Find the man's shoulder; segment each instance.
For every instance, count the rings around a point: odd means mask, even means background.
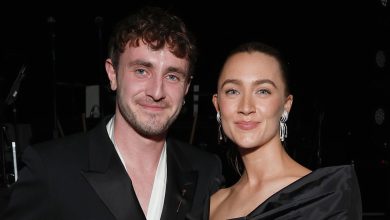
[[[82,133],[78,133],[67,136],[59,138],[47,140],[35,143],[24,150],[23,155],[39,155],[43,158],[56,158],[61,157],[72,152],[77,155],[81,151],[85,150],[83,146],[87,143],[86,139],[86,135]]]
[[[172,147],[180,149],[177,149],[184,153],[189,155],[202,157],[211,157],[215,156],[214,154],[203,149],[202,149],[199,147],[192,144],[190,144],[180,140],[172,138],[169,138],[167,141],[168,145],[172,145]]]
[[[176,157],[178,161],[181,161],[187,164],[192,164],[189,166],[201,168],[200,167],[206,168],[217,167],[217,168],[221,166],[221,162],[217,154],[212,153],[202,149],[194,145],[175,139],[169,138],[167,141],[168,151],[172,152]]]
[[[102,124],[99,124],[90,130],[86,132],[79,132],[71,134],[58,138],[43,141],[35,143],[31,146],[31,148],[39,152],[61,152],[61,150],[75,150],[71,148],[74,148],[78,149],[81,147],[79,146],[84,146],[88,144],[91,140],[98,139],[102,138],[104,130],[101,128],[104,128]]]

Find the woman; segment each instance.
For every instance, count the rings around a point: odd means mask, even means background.
[[[237,147],[243,167],[241,177],[235,184],[228,188],[221,189],[211,197],[209,218],[213,220],[232,219],[355,219],[361,219],[361,201],[359,188],[356,176],[352,166],[348,165],[323,168],[313,171],[303,166],[290,157],[284,148],[283,142],[287,135],[287,129],[286,122],[293,103],[293,97],[289,91],[286,68],[278,51],[270,46],[257,42],[250,42],[240,46],[229,55],[222,68],[218,81],[217,94],[213,95],[212,101],[217,112],[217,119],[223,130],[219,132],[221,141],[224,134]]]

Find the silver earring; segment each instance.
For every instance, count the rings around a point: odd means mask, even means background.
[[[217,112],[216,119],[218,123],[221,123],[221,119],[220,112]]]
[[[220,143],[223,139],[222,129],[221,120],[220,112],[217,112],[216,119],[218,123],[218,142]]]
[[[182,105],[184,106],[186,102],[185,101],[184,99]]]
[[[280,140],[283,142],[287,137],[287,127],[286,123],[288,119],[288,112],[286,111],[284,111],[281,118],[280,119]]]

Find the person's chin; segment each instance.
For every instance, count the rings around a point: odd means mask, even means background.
[[[249,149],[254,148],[258,146],[259,146],[258,142],[252,138],[242,138],[240,139],[236,139],[235,143],[241,148],[245,149]]]

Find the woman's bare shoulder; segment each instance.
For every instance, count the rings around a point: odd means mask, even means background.
[[[210,203],[210,213],[213,213],[218,206],[226,200],[226,199],[229,195],[231,191],[231,190],[230,186],[229,188],[222,188],[220,189],[215,193],[211,196]]]

